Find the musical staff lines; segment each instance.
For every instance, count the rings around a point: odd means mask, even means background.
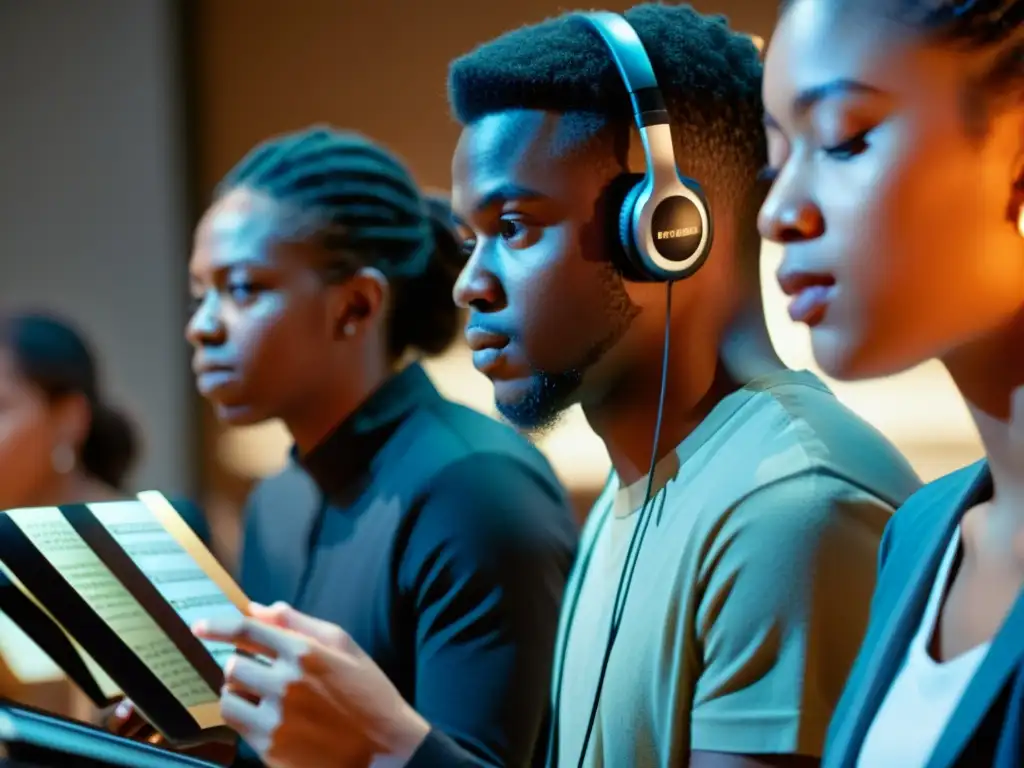
[[[28,510],[26,514],[8,513],[33,544],[89,606],[138,657],[186,708],[215,700],[216,695],[150,615],[100,559],[63,516],[58,508]]]
[[[93,513],[187,625],[191,625],[199,620],[224,615],[238,616],[237,607],[145,505],[137,503],[96,505],[91,508]],[[203,640],[204,645],[222,669],[230,654],[233,646]]]

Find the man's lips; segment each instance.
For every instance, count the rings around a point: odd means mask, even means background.
[[[501,350],[510,342],[507,336],[480,328],[469,327],[466,331],[465,336],[467,344],[473,352],[479,352],[489,350]]]
[[[470,327],[466,332],[466,341],[471,350],[474,367],[494,382],[520,378],[523,372],[509,357],[510,345],[511,341],[509,336],[477,327]]]
[[[473,365],[481,373],[488,374],[497,368],[502,358],[502,349],[492,347],[473,351],[472,356]]]

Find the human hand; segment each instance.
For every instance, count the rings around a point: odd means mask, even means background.
[[[204,639],[231,643],[244,652],[268,657],[269,663],[236,654],[227,663],[221,701],[222,715],[226,723],[237,731],[267,765],[277,768],[333,768],[339,765],[368,765],[376,759],[403,761],[411,757],[430,731],[430,726],[405,700],[375,662],[341,628],[300,613],[279,602],[270,608],[253,604],[247,617],[207,619],[192,628],[196,635]]]
[[[178,746],[169,744],[160,733],[149,724],[129,699],[123,698],[104,721],[106,729],[118,736],[150,744],[179,754],[191,756],[217,765],[228,766],[234,762],[237,748],[235,741],[211,740],[202,744],[190,746]]]

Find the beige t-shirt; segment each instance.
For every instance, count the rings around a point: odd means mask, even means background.
[[[880,537],[892,510],[921,485],[908,463],[879,433],[848,410],[811,373],[786,371],[754,382],[723,400],[687,439],[657,465],[647,527],[606,674],[584,765],[599,768],[685,767],[691,750],[748,754],[821,754],[827,726],[866,627]],[[648,479],[623,488],[613,475],[590,515],[583,532],[579,558],[566,590],[556,652],[557,765],[568,768],[577,766],[608,638],[613,601]]]

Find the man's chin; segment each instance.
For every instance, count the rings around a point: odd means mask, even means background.
[[[517,429],[534,437],[540,436],[552,430],[558,423],[564,411],[573,404],[573,397],[578,386],[578,377],[571,375],[554,376],[539,374],[529,378],[512,381],[495,382],[495,405],[501,417]]]
[[[563,411],[558,411],[552,414],[541,414],[523,409],[520,404],[512,404],[496,402],[497,411],[501,417],[518,431],[533,439],[537,439],[544,436],[555,428],[560,421]]]

